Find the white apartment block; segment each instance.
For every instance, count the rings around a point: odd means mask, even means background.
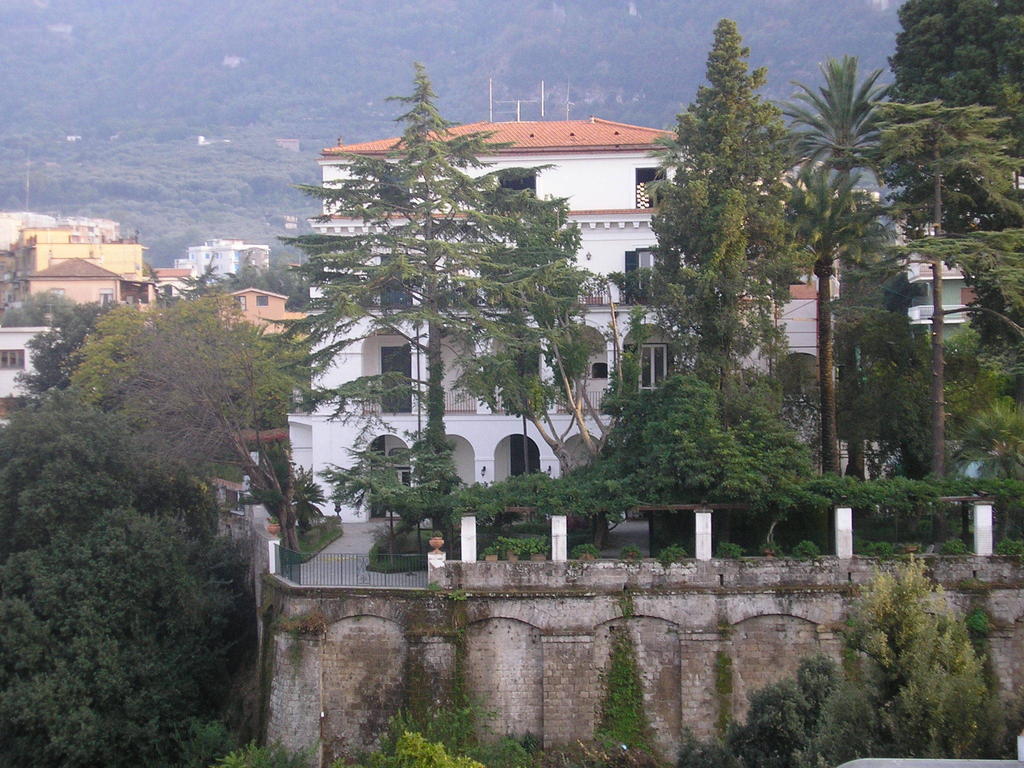
[[[452,129],[458,133],[479,131],[493,134],[492,142],[510,145],[483,159],[490,169],[541,167],[525,185],[541,197],[567,198],[571,219],[580,229],[579,265],[600,275],[652,266],[656,239],[651,227],[652,208],[647,184],[655,179],[659,169],[658,140],[669,132],[591,118],[587,120],[538,122],[476,123]],[[523,420],[493,410],[451,386],[446,396],[445,424],[459,475],[465,483],[500,481],[529,469],[557,476],[563,471],[557,458],[531,423],[526,425],[526,447],[523,451]],[[382,405],[385,413],[374,413],[384,424],[372,434],[364,434],[365,419],[333,420],[327,410],[289,415],[294,461],[318,473],[331,465],[347,466],[351,464],[350,450],[362,440],[373,440],[384,452],[410,446],[425,418],[414,397]],[[425,378],[426,361],[401,337],[369,336],[350,345],[318,384],[334,386],[361,377],[395,370]],[[592,329],[597,349],[589,361],[587,389],[597,395],[608,386],[614,347],[609,331],[614,311],[620,328],[626,329],[634,298],[613,287],[604,295],[583,297],[586,324]],[[325,149],[320,162],[324,184],[345,176],[347,162],[341,152],[384,156],[397,138]],[[655,337],[646,339],[641,349],[643,363],[639,388],[652,388],[668,374],[668,346]],[[365,232],[365,222],[336,217],[311,223],[316,233],[343,236]],[[468,351],[448,348],[444,351],[446,381],[452,386],[458,377],[458,359]],[[341,509],[342,520],[366,520],[367,509]],[[555,412],[551,416],[557,427],[569,427],[570,415]],[[789,326],[807,310],[802,306],[786,322]],[[800,352],[814,346],[801,339]],[[800,319],[813,329],[813,317]]]
[[[235,239],[214,239],[206,241],[201,246],[189,246],[186,258],[175,260],[175,269],[190,269],[193,276],[200,276],[209,268],[218,275],[237,274],[240,269],[246,265],[265,270],[270,266],[270,245],[254,244]]]

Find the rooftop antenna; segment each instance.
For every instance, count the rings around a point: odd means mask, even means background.
[[[545,113],[544,105],[545,95],[545,85],[543,79],[540,84],[540,99],[525,99],[521,98],[517,99],[501,100],[495,101],[493,97],[493,82],[490,77],[488,81],[489,101],[489,120],[493,123],[493,109],[495,103],[502,104],[515,104],[516,113],[515,122],[521,122],[522,116],[521,104],[540,103],[540,116],[543,120]]]

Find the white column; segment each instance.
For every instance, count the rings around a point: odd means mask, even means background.
[[[563,515],[553,515],[551,518],[551,552],[552,561],[557,561],[559,562],[567,560],[567,518]]]
[[[993,554],[993,523],[992,504],[985,502],[975,502],[973,506],[974,540],[974,554],[981,556],[989,556]]]
[[[477,559],[477,537],[476,520],[475,515],[464,515],[461,520],[461,553],[463,562],[475,562]]]
[[[277,538],[271,538],[268,542],[268,553],[269,557],[268,564],[268,573],[280,575],[280,560],[279,556],[280,540]]]
[[[712,557],[712,512],[708,510],[703,510],[695,512],[695,556],[698,561],[709,561]]]
[[[853,554],[853,538],[852,509],[849,507],[837,507],[835,510],[835,540],[836,556],[841,559],[850,559]]]
[[[427,553],[427,578],[428,584],[432,583],[436,583],[440,584],[443,580],[446,563],[446,554],[442,551],[432,551]]]

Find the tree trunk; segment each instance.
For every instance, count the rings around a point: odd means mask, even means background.
[[[931,367],[932,439],[932,474],[939,479],[945,476],[945,413],[944,390],[944,320],[942,300],[942,270],[943,264],[941,259],[934,259],[930,265],[933,273],[932,290],[931,350],[932,354]]]
[[[815,265],[815,274],[818,279],[817,304],[817,340],[820,416],[821,465],[822,473],[840,474],[840,461],[836,421],[836,390],[834,374],[834,351],[831,306],[831,280],[833,273],[832,261],[817,261]]]
[[[438,454],[446,450],[444,419],[444,389],[443,385],[444,367],[442,355],[442,329],[439,323],[432,321],[428,325],[428,333],[426,354],[428,370],[427,381],[427,417],[424,441],[431,451]]]

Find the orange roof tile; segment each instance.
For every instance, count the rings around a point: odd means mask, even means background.
[[[165,278],[167,279],[181,277],[190,277],[192,273],[190,269],[186,268],[154,268],[154,274],[159,278]]]
[[[487,142],[512,145],[495,151],[499,154],[562,151],[644,149],[656,149],[656,139],[672,135],[669,131],[627,124],[592,117],[585,120],[505,122],[494,123],[483,121],[452,127],[448,133],[452,136],[462,136],[473,132],[491,133]],[[349,153],[370,155],[387,153],[398,145],[399,137],[344,145],[323,149],[323,155],[327,157]]]
[[[29,276],[34,279],[39,278],[53,278],[57,279],[78,278],[95,278],[122,279],[121,275],[112,272],[91,262],[81,259],[68,259],[53,264],[45,269],[33,273]]]

